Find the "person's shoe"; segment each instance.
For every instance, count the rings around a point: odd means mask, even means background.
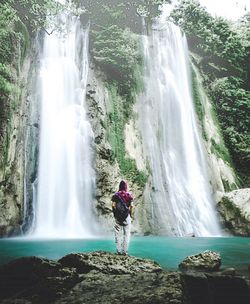
[[[118,251],[117,252],[118,255],[123,255],[123,253]]]
[[[128,256],[128,253],[127,252],[123,252],[122,255],[127,256]]]

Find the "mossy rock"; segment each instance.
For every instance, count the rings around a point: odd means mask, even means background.
[[[250,188],[241,189],[230,192],[223,196],[221,200],[218,204],[218,210],[224,222],[225,228],[229,229],[229,231],[235,235],[242,236],[250,236]]]

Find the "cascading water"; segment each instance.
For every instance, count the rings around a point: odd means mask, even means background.
[[[208,177],[206,171],[206,162],[197,126],[196,118],[192,100],[186,39],[182,35],[179,27],[164,21],[164,13],[162,17],[155,25],[150,36],[143,36],[146,68],[145,75],[145,92],[142,96],[138,111],[144,147],[148,157],[152,174],[152,191],[150,191],[150,197],[152,208],[153,225],[156,232],[182,236],[192,234],[200,236],[220,235],[220,230],[217,220]]]
[[[39,81],[41,106],[41,123],[38,182],[38,195],[35,210],[34,235],[38,237],[91,237],[95,222],[91,207],[95,186],[95,174],[91,166],[92,158],[91,145],[93,141],[93,133],[84,109],[88,68],[88,29],[83,30],[80,25],[80,21],[75,17],[63,16],[58,19],[61,24],[66,25],[67,33],[61,34],[55,32],[50,35],[45,35],[43,47],[41,54],[41,64]]]

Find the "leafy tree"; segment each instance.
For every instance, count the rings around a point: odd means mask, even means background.
[[[187,35],[189,42],[189,47],[193,50],[202,54],[208,61],[212,57],[216,64],[222,65],[224,68],[223,73],[221,70],[219,76],[229,76],[232,72],[242,77],[246,77],[246,71],[244,68],[246,60],[246,49],[237,33],[232,30],[228,22],[222,18],[214,18],[200,5],[198,1],[192,0],[183,0],[177,8],[171,13],[171,19],[181,27]],[[211,76],[217,76],[216,70],[209,69]]]
[[[78,0],[77,4],[85,8],[85,12],[82,16],[82,20],[86,22],[90,21],[90,50],[93,56],[95,62],[105,73],[108,79],[118,83],[120,93],[131,100],[133,93],[136,89],[138,80],[137,72],[142,63],[142,57],[140,54],[140,46],[139,39],[132,33],[142,33],[144,29],[142,25],[142,18],[139,14],[143,14],[147,20],[150,20],[159,14],[159,4],[169,1],[159,0],[134,0],[130,1],[124,0],[108,0],[104,1],[98,0],[94,1],[86,0]]]
[[[91,38],[92,46],[91,51],[94,59],[97,64],[106,74],[108,79],[112,81],[116,81],[119,85],[120,93],[128,96],[131,91],[136,88],[136,83],[135,66],[142,63],[142,59],[139,53],[139,46],[138,42],[132,34],[129,29],[124,29],[119,26],[119,22],[120,18],[124,18],[122,14],[122,10],[115,9],[115,10],[108,7],[104,7],[104,14],[107,16],[108,24],[100,25],[98,29],[91,31]]]
[[[117,11],[119,15],[122,10],[122,15],[119,21],[119,26],[122,28],[130,28],[133,32],[140,33],[142,32],[142,28],[141,15],[142,15],[148,19],[152,19],[158,15],[159,15],[159,5],[165,2],[169,2],[169,0],[130,0],[132,1],[124,0],[94,0],[74,0],[77,4],[85,8],[86,12],[86,16],[90,18],[92,26],[103,24],[107,24],[111,25],[111,20],[109,20],[105,10],[102,10],[107,7],[115,11]]]
[[[220,120],[226,142],[231,152],[237,166],[237,167],[247,174],[247,167],[250,163],[250,98],[250,92],[242,88],[241,89],[242,80],[234,77],[227,77],[216,80],[212,85],[211,95],[215,101],[215,103],[219,119]]]
[[[24,58],[25,57],[31,35],[36,31],[46,26],[50,20],[47,16],[57,14],[62,7],[60,4],[52,0],[46,0],[42,1],[38,0],[21,0],[17,1],[11,0],[0,1],[0,137],[2,138],[5,133],[5,126],[8,118],[10,117],[14,102],[13,98],[16,91],[17,81],[17,74]]]

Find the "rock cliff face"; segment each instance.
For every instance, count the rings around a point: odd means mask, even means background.
[[[108,103],[108,98],[107,91],[102,81],[95,74],[92,66],[89,70],[87,89],[87,100],[88,116],[94,133],[95,141],[95,156],[96,178],[96,183],[97,187],[96,194],[96,201],[95,203],[97,215],[98,215],[102,225],[105,229],[107,231],[112,229],[112,220],[111,197],[112,193],[116,190],[120,177],[118,164],[115,162],[113,152],[110,145],[107,141],[106,136],[105,121],[107,113]]]
[[[208,163],[208,171],[212,188],[214,192],[214,197],[217,203],[219,202],[224,193],[237,188],[237,178],[230,162],[230,157],[226,147],[225,146],[218,122],[212,104],[205,91],[202,85],[202,77],[197,68],[193,64],[193,84],[194,96],[196,107],[196,111],[198,115],[201,133],[203,137]]]
[[[225,227],[235,235],[244,236],[250,236],[250,188],[241,189],[230,192],[225,194],[220,201],[218,205],[218,209],[223,220],[225,224]]]
[[[189,270],[210,271],[218,271],[221,265],[221,258],[219,253],[210,251],[211,250],[207,250],[203,252],[196,255],[189,256],[184,259],[179,265],[180,270]]]
[[[104,78],[102,74],[95,71],[93,65],[89,70],[87,90],[87,97],[88,115],[94,132],[95,140],[95,152],[96,184],[97,186],[95,207],[96,205],[96,211],[102,226],[107,231],[112,231],[113,227],[113,216],[111,206],[111,197],[113,193],[117,191],[120,180],[124,179],[128,180],[129,188],[134,197],[135,213],[135,219],[133,225],[133,233],[138,233],[142,234],[148,230],[148,225],[144,210],[142,195],[144,189],[137,184],[128,179],[122,175],[118,163],[108,139],[108,129],[113,129],[115,125],[109,124],[109,116],[111,112],[112,104],[108,89],[105,85]],[[131,143],[131,134],[128,128],[132,128],[128,122],[124,134],[124,140],[126,137],[126,149],[129,157],[133,156],[130,151]],[[145,165],[141,158],[139,160],[136,158],[137,165],[139,170]]]
[[[31,62],[34,57],[32,54],[33,48],[32,48],[22,64],[18,64],[17,68],[12,70],[13,74],[14,82],[13,90],[9,100],[9,117],[5,126],[4,136],[1,140],[1,146],[2,150],[0,170],[0,236],[6,236],[14,234],[20,234],[25,228],[25,219],[27,215],[31,192],[31,182],[34,175],[36,154],[37,154],[37,146],[35,143],[37,140],[37,129],[38,125],[35,121],[34,104],[30,94],[31,80],[35,73],[34,67],[32,72],[31,68],[32,64]],[[17,58],[22,57],[17,51]]]

